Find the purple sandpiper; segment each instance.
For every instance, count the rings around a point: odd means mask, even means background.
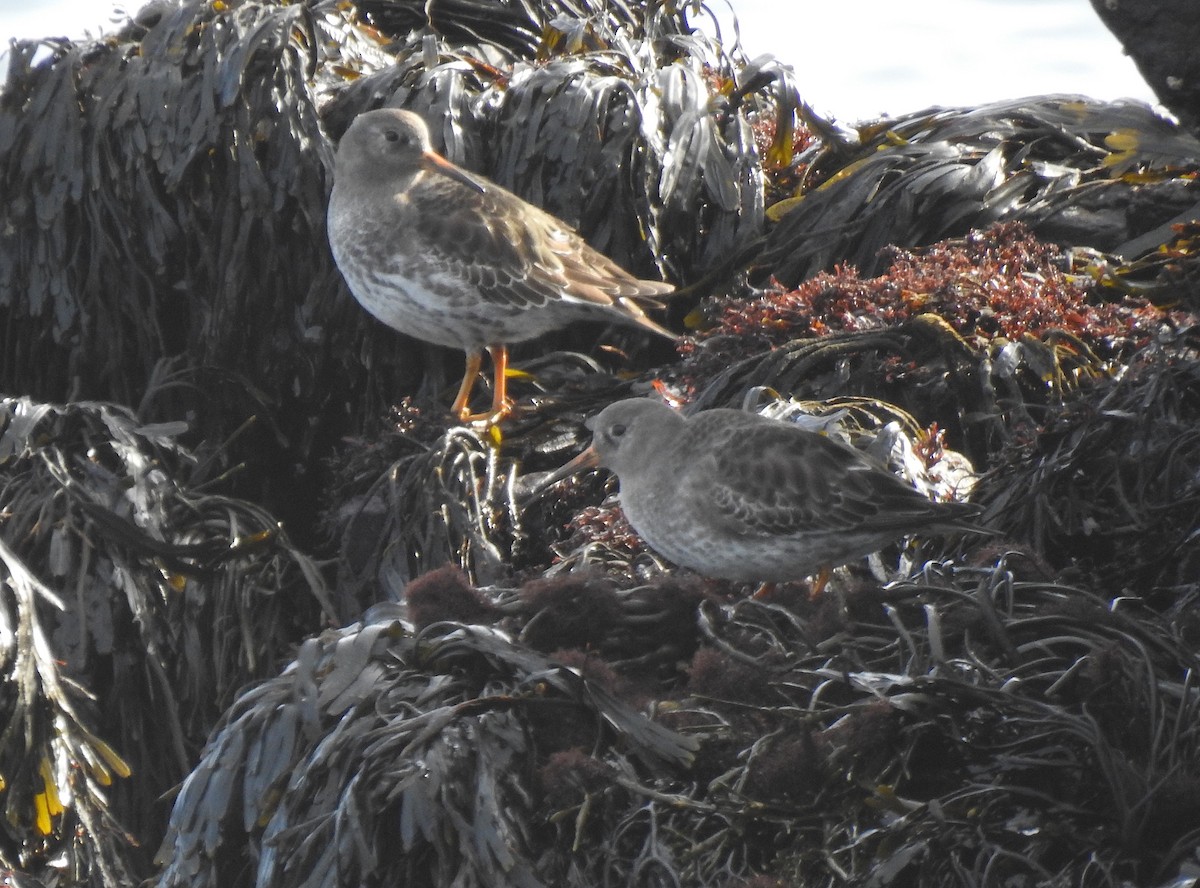
[[[818,574],[811,593],[816,598],[828,578],[829,568],[869,554],[898,538],[918,532],[988,532],[965,521],[979,513],[977,506],[955,502],[936,503],[850,446],[787,422],[733,409],[711,409],[687,418],[659,401],[636,397],[611,404],[586,424],[594,432],[592,445],[577,458],[547,478],[543,485],[593,465],[611,469],[620,480],[619,502],[631,525],[650,546],[674,563],[712,577],[772,584]]]
[[[388,108],[364,113],[355,118],[338,145],[333,188],[328,213],[328,235],[335,260],[358,303],[384,324],[422,340],[466,351],[466,371],[451,410],[462,421],[496,423],[512,409],[506,393],[507,344],[528,340],[577,320],[621,321],[673,339],[673,335],[645,316],[643,308],[661,307],[655,298],[673,291],[667,283],[639,280],[587,244],[571,226],[482,177],[461,169],[432,151],[427,123],[414,112]],[[486,349],[494,359],[493,401],[489,412],[471,415],[468,401]]]

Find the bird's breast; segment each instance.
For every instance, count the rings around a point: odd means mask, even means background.
[[[554,318],[523,310],[518,306],[498,305],[483,298],[475,284],[455,273],[454,264],[440,262],[435,250],[430,250],[413,234],[406,240],[399,231],[382,231],[369,224],[335,226],[330,224],[330,244],[336,262],[353,296],[372,316],[393,329],[431,343],[466,350],[476,350],[492,344],[518,342],[537,336],[554,326]]]

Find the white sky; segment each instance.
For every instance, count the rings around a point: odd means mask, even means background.
[[[769,52],[795,69],[801,95],[818,110],[848,120],[920,110],[931,105],[976,105],[991,101],[1058,92],[1077,93],[1104,100],[1131,97],[1154,103],[1154,95],[1086,0],[849,0],[711,0],[714,10],[728,1],[738,15],[743,46],[750,57]],[[781,6],[793,10],[784,22],[777,11]]]
[[[919,110],[930,105],[971,105],[1029,95],[1058,92],[1080,93],[1099,99],[1131,97],[1153,102],[1153,95],[1092,10],[1088,0],[857,0],[839,3],[829,0],[708,0],[718,12],[729,2],[739,17],[744,50],[752,57],[768,52],[795,68],[801,95],[819,111],[846,121]],[[0,51],[6,51],[10,37],[79,36],[113,30],[114,8],[132,11],[141,7],[143,0],[0,0]]]
[[[6,50],[10,37],[33,38],[45,36],[58,36],[79,37],[87,30],[94,34],[101,30],[114,30],[111,20],[115,9],[136,10],[142,5],[142,0],[119,2],[115,0],[0,0],[0,41]]]

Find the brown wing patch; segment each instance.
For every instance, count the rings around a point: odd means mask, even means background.
[[[486,301],[516,309],[534,308],[564,298],[640,316],[640,308],[623,302],[626,297],[650,297],[672,291],[669,284],[639,281],[603,254],[596,251],[564,223],[501,188],[490,183],[482,194],[445,177],[433,177],[421,195],[422,205],[418,208],[423,230],[416,233],[445,270],[469,282]],[[649,307],[657,305],[653,300],[638,299]],[[467,211],[447,212],[451,206]],[[482,217],[488,224],[477,224]]]

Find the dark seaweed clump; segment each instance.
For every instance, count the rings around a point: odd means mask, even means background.
[[[495,613],[478,626],[436,622],[415,637],[384,613],[306,644],[292,667],[237,702],[185,786],[163,854],[166,884],[218,884],[258,857],[259,885],[292,885],[300,872],[439,883],[453,873],[470,885],[625,884],[651,868],[689,885],[730,885],[770,876],[778,884],[834,885],[870,875],[883,885],[954,885],[999,874],[1012,884],[1157,884],[1190,867],[1200,815],[1190,774],[1200,765],[1193,620],[1183,610],[1161,615],[1133,599],[1118,609],[1084,587],[1054,582],[1028,554],[1011,549],[980,568],[930,564],[919,577],[885,588],[866,581],[817,603],[740,601],[729,608],[708,593],[671,612],[649,604],[659,598],[654,584],[623,590],[593,578],[588,600],[608,602],[599,612],[607,642],[600,654],[558,650],[551,659],[509,641],[516,632],[529,639],[576,580],[541,580],[538,593],[490,588]],[[664,637],[684,642],[665,666]],[[575,628],[559,640],[589,644]],[[230,780],[249,788],[232,796],[223,790]],[[214,856],[200,841],[218,834]],[[638,712],[654,700],[653,720]]]

